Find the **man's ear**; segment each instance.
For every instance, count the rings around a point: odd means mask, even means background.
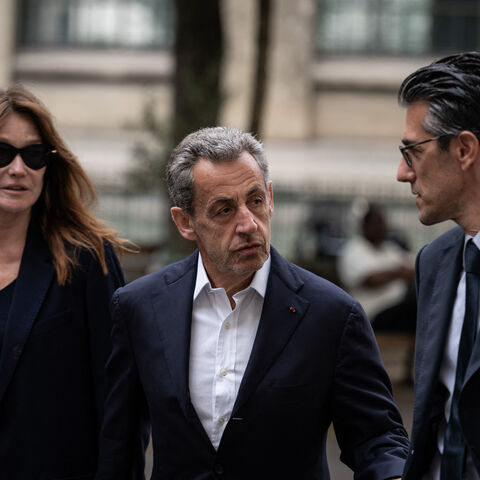
[[[171,215],[174,222],[181,236],[188,240],[194,241],[197,239],[192,220],[189,214],[179,207],[171,207]]]
[[[465,171],[471,168],[475,163],[479,161],[477,158],[480,152],[479,145],[479,141],[475,135],[470,131],[464,130],[456,137],[457,143],[456,149],[457,157],[460,163],[460,168]]]

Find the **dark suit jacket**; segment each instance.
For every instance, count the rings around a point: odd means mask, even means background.
[[[436,448],[438,425],[443,412],[446,397],[438,380],[439,370],[443,356],[459,279],[462,270],[463,258],[464,231],[459,227],[455,227],[422,249],[417,257],[416,268],[416,277],[418,304],[415,367],[415,380],[414,413],[410,451],[405,470],[404,478],[408,480],[419,479],[429,468]],[[459,406],[461,423],[476,465],[480,472],[480,416],[478,410],[480,402],[480,339],[478,335],[461,393]]]
[[[152,479],[173,480],[185,479],[292,480],[329,479],[324,447],[327,431],[333,419],[345,463],[357,472],[357,479],[383,479],[401,475],[408,442],[399,414],[392,400],[389,380],[384,370],[370,325],[358,303],[334,285],[288,262],[272,249],[272,263],[262,315],[253,348],[234,408],[217,451],[213,447],[191,403],[188,384],[191,315],[198,254],[136,281],[119,290],[114,297],[113,351],[106,368],[110,391],[107,399],[98,479],[118,480],[143,478],[143,473],[135,472],[140,435],[146,431],[151,420],[154,461]]]
[[[38,230],[32,225],[29,230],[10,310],[0,357],[0,479],[7,480],[84,479],[93,478],[97,465],[99,429],[103,415],[103,403],[105,395],[104,366],[111,349],[109,303],[115,289],[124,284],[117,258],[109,245],[106,250],[109,274],[105,277],[97,260],[84,250],[79,258],[81,266],[75,273],[72,282],[62,287],[57,282],[50,252]]]

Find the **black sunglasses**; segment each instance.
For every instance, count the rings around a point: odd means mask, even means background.
[[[19,154],[27,167],[34,170],[38,170],[46,166],[49,156],[56,153],[56,148],[50,145],[40,144],[29,145],[23,148],[17,148],[7,143],[0,143],[0,169],[10,164],[18,154]]]

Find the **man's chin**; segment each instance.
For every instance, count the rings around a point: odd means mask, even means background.
[[[240,256],[236,256],[236,258],[233,263],[233,269],[238,272],[244,274],[253,273],[260,269],[268,258],[268,256],[263,251],[261,255],[257,252],[249,255],[245,254],[241,254]]]
[[[419,214],[419,220],[423,225],[428,226],[434,225],[439,223],[447,219],[445,219],[435,216],[429,215],[425,212],[420,211]]]

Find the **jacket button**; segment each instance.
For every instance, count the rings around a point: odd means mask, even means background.
[[[219,475],[222,475],[224,473],[224,469],[222,465],[220,464],[215,464],[214,468],[214,472]]]

